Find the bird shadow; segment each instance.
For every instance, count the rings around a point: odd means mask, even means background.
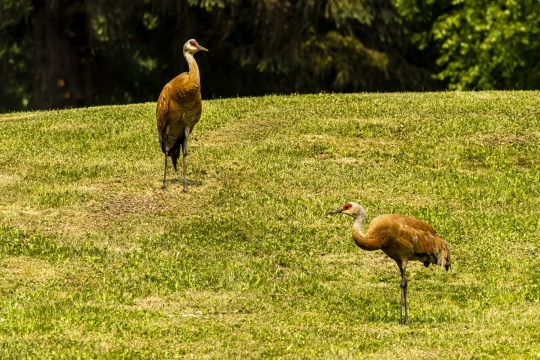
[[[203,185],[204,184],[202,181],[198,180],[191,180],[187,179],[187,185],[188,187],[192,186],[195,187],[199,187]],[[174,178],[172,179],[167,179],[167,185],[173,184],[171,185],[179,185],[177,184],[183,185],[183,180],[181,179]]]

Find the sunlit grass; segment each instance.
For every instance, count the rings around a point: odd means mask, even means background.
[[[92,358],[239,358],[464,358],[505,357],[534,358],[540,354],[540,257],[540,92],[455,93],[274,96],[205,101],[202,118],[190,138],[187,195],[172,168],[168,190],[161,190],[162,160],[155,129],[154,104],[147,104],[0,115],[0,358]],[[379,252],[369,253],[356,248],[350,237],[350,218],[325,218],[324,214],[349,200],[365,205],[369,220],[382,213],[402,213],[428,220],[450,245],[453,257],[453,271],[414,263],[409,266],[410,326],[399,327],[399,273],[395,263]]]

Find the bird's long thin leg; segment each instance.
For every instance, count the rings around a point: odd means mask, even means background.
[[[167,162],[167,154],[165,153],[164,159],[165,157],[164,165],[164,169],[163,182],[162,189],[165,189],[166,187],[166,178]]]
[[[401,293],[400,316],[400,323],[402,326],[403,322],[403,308],[405,308],[405,324],[408,324],[408,317],[407,294],[407,285],[406,272],[407,260],[401,260],[403,261],[397,263],[400,268],[401,276],[402,277],[402,281],[400,285],[401,289]]]
[[[187,145],[188,137],[190,133],[190,129],[189,127],[185,127],[185,135],[184,140],[182,144],[183,165],[183,192],[187,192],[187,181],[186,177],[187,165],[186,161],[187,153]]]

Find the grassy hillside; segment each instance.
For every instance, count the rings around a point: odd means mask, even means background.
[[[171,184],[166,191],[161,190],[162,158],[155,131],[154,104],[8,114],[0,116],[0,358],[235,358],[345,359],[350,358],[396,359],[425,358],[537,358],[540,354],[540,92],[479,92],[449,93],[276,96],[205,101],[202,119],[191,136],[188,175],[189,192],[184,195],[179,175],[171,171]],[[399,326],[399,270],[382,252],[363,252],[355,246],[350,236],[351,219],[323,215],[348,201],[357,201],[365,206],[369,220],[382,213],[402,213],[422,218],[434,226],[451,247],[454,267],[450,272],[416,262],[408,265],[410,326]]]

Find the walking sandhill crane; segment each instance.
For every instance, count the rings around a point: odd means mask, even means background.
[[[161,149],[165,156],[163,182],[163,189],[166,189],[167,157],[171,157],[174,168],[177,171],[177,161],[182,147],[183,163],[183,191],[187,193],[186,167],[187,143],[190,133],[200,118],[202,109],[202,102],[200,88],[200,79],[199,70],[193,54],[199,51],[208,51],[207,49],[199,45],[195,39],[190,39],[183,45],[183,53],[189,67],[189,71],[180,74],[167,83],[163,88],[158,99],[156,108],[157,128]]]
[[[329,215],[339,213],[353,217],[354,221],[352,229],[352,236],[355,242],[361,249],[369,251],[381,250],[396,262],[399,268],[402,280],[401,285],[400,324],[403,324],[403,307],[405,311],[405,324],[408,324],[407,290],[406,268],[409,260],[419,260],[427,267],[433,263],[444,267],[448,271],[451,265],[451,261],[449,248],[443,240],[428,223],[413,217],[396,214],[381,215],[372,220],[366,234],[362,230],[366,217],[365,209],[360,204],[349,202],[342,207],[327,213]]]

